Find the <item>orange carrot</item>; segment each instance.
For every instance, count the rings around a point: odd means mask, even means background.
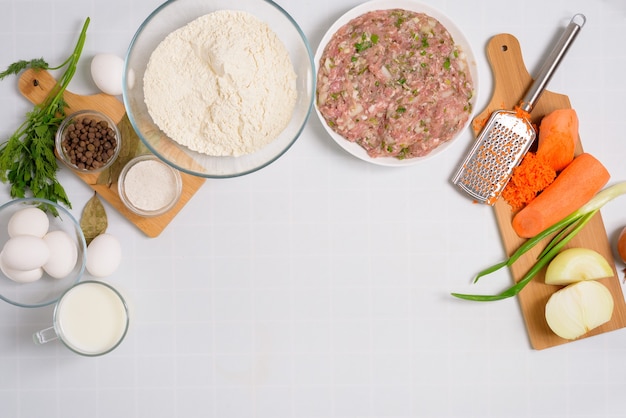
[[[556,177],[556,172],[552,167],[541,158],[532,152],[528,152],[524,157],[521,162],[513,171],[512,177],[502,192],[502,198],[510,205],[512,210],[516,211],[522,208],[535,198],[538,193],[542,191],[552,183]]]
[[[557,177],[553,183],[514,216],[512,223],[513,228],[518,235],[523,238],[530,238],[569,215],[589,201],[608,182],[610,175],[605,167],[592,154],[584,153],[576,157]]]
[[[578,133],[579,124],[577,115],[574,109],[557,109],[546,115],[542,118],[539,129],[537,155],[546,160],[554,170],[558,172],[564,169],[573,160]]]

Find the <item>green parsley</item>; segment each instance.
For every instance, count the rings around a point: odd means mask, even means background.
[[[365,50],[372,47],[373,45],[377,44],[379,40],[379,36],[377,34],[373,34],[368,37],[364,32],[361,36],[361,42],[358,42],[354,44],[355,49],[357,53],[363,52]]]
[[[0,181],[11,183],[10,194],[12,198],[23,198],[29,193],[38,198],[43,198],[57,203],[61,203],[71,208],[71,204],[63,188],[56,178],[58,166],[54,151],[55,134],[64,117],[66,104],[63,99],[63,94],[76,71],[78,61],[85,42],[86,32],[90,19],[87,17],[73,52],[59,67],[50,67],[43,59],[23,60],[15,62],[0,74],[0,80],[10,75],[16,75],[28,68],[39,70],[54,70],[67,67],[60,79],[42,103],[34,106],[33,110],[27,113],[26,119],[11,136],[8,140],[0,145]]]

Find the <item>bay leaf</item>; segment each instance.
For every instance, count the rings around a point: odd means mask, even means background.
[[[88,201],[83,209],[80,221],[81,230],[83,231],[87,245],[97,236],[105,232],[108,226],[108,221],[106,211],[104,206],[96,193],[94,193],[93,197]]]

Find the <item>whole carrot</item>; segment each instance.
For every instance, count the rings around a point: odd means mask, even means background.
[[[543,158],[554,170],[558,172],[564,169],[574,158],[575,148],[578,137],[578,132],[579,124],[576,110],[569,108],[555,110],[543,117],[539,129],[537,156]]]
[[[514,217],[512,223],[513,228],[518,235],[523,238],[531,238],[583,206],[608,182],[610,175],[600,161],[588,153],[583,153],[578,156],[557,176],[556,180],[519,212]]]

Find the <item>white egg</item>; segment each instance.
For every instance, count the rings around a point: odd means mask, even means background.
[[[20,210],[14,213],[9,220],[7,225],[9,237],[14,237],[20,235],[30,235],[42,238],[48,231],[49,225],[49,221],[48,217],[44,211],[36,207],[29,207]]]
[[[115,272],[119,266],[121,261],[121,245],[118,239],[114,236],[108,233],[104,233],[94,238],[89,245],[87,249],[87,256],[86,269],[93,277],[105,277],[109,276]]]
[[[78,258],[78,250],[76,245],[69,234],[61,230],[55,230],[46,234],[43,238],[50,250],[50,257],[47,263],[43,265],[43,270],[52,277],[59,279],[64,278],[71,273],[75,266]]]
[[[119,57],[113,54],[96,54],[91,62],[91,74],[94,82],[99,89],[103,92],[110,95],[122,95],[123,79],[123,73],[124,61]]]
[[[2,264],[9,269],[25,271],[32,270],[39,268],[48,262],[50,255],[50,251],[48,246],[42,238],[28,235],[19,235],[9,239],[5,244],[2,253]]]
[[[31,270],[21,271],[23,270],[16,270],[6,267],[2,261],[2,256],[0,253],[0,271],[8,278],[16,282],[21,283],[28,283],[36,281],[40,279],[43,275],[43,268],[38,268]]]

